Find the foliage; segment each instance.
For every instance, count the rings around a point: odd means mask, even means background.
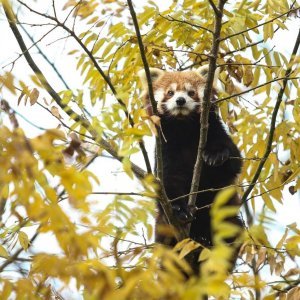
[[[212,209],[215,247],[208,249],[188,239],[181,240],[173,250],[153,243],[155,206],[155,201],[161,201],[158,183],[151,171],[149,148],[145,147],[144,141],[157,134],[158,119],[147,115],[141,100],[141,87],[136,75],[143,66],[137,36],[128,7],[121,1],[99,0],[81,1],[75,0],[49,1],[40,6],[41,1],[2,1],[1,16],[24,30],[19,37],[14,30],[11,38],[20,42],[25,33],[37,28],[41,32],[30,43],[26,40],[28,52],[23,50],[14,60],[6,63],[0,78],[1,87],[0,168],[0,244],[1,299],[62,299],[75,297],[67,294],[68,289],[86,299],[199,299],[208,295],[221,299],[298,299],[300,294],[299,281],[300,231],[297,223],[291,223],[287,215],[285,224],[280,225],[280,234],[271,234],[277,224],[277,213],[287,206],[287,199],[294,205],[300,185],[300,121],[299,56],[291,56],[297,33],[292,38],[288,55],[276,48],[273,41],[281,30],[289,32],[296,22],[299,6],[296,1],[282,0],[231,1],[225,4],[219,40],[217,65],[220,69],[218,101],[221,116],[243,154],[244,167],[236,186],[243,200],[241,216],[248,224],[244,234],[244,241],[236,269],[229,275],[225,270],[235,246],[223,244],[224,238],[236,234],[237,229],[223,220],[234,213],[233,208],[224,207],[231,190],[221,191]],[[170,70],[182,70],[209,63],[217,15],[215,10],[218,1],[194,0],[174,1],[163,11],[155,0],[134,3],[147,61],[150,66]],[[37,71],[29,58],[37,63],[41,58],[34,54],[33,48],[49,60],[51,50],[61,41],[66,45],[61,56],[73,64],[64,74],[74,73],[81,81],[75,88],[69,87],[54,65],[50,71]],[[33,123],[41,132],[33,137],[22,119],[30,122],[33,109],[44,112],[56,119],[57,128],[47,129]],[[199,259],[203,263],[199,277],[192,276],[187,281],[182,271],[188,274],[191,270],[184,258],[195,249],[202,249]],[[109,192],[105,186],[106,174],[118,170],[115,164],[106,161],[112,159],[121,163],[122,171],[113,190]],[[19,72],[17,67],[24,55],[32,70],[23,66]],[[62,80],[61,84],[50,86],[50,78],[56,74]],[[24,116],[17,112],[26,106]],[[46,43],[48,36],[52,36],[52,43]]]

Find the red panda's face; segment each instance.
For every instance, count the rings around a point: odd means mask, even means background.
[[[157,109],[160,114],[165,114],[170,115],[176,117],[183,117],[188,115],[193,112],[200,112],[200,103],[203,97],[203,93],[205,84],[205,80],[199,76],[196,72],[166,72],[153,82],[154,97],[157,103]]]
[[[187,116],[195,112],[200,113],[201,102],[203,98],[203,94],[206,82],[207,66],[204,66],[195,71],[175,72],[166,72],[159,69],[153,68],[150,69],[151,76],[153,87],[154,97],[157,103],[157,107],[159,114],[172,116],[180,118]],[[142,81],[143,86],[145,89],[145,97],[147,106],[150,106],[147,88],[147,82],[145,72],[141,71],[139,75]]]

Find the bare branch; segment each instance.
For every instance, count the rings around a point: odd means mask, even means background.
[[[215,26],[214,30],[214,34],[211,53],[208,73],[207,77],[207,81],[205,86],[202,105],[201,111],[200,124],[201,124],[200,131],[200,138],[197,153],[197,157],[196,162],[194,167],[193,176],[190,193],[188,202],[189,206],[194,207],[196,202],[197,194],[193,194],[198,190],[200,179],[201,172],[203,163],[202,154],[206,144],[208,128],[208,123],[210,107],[210,102],[212,95],[212,91],[214,78],[214,74],[216,69],[216,64],[218,53],[220,40],[219,39],[221,31],[222,23],[223,10],[225,3],[225,1],[220,0],[218,4],[218,8],[214,8],[213,2],[211,0],[210,2],[214,9],[216,14]]]
[[[37,47],[37,44],[40,42],[48,35],[57,28],[54,24],[50,24],[53,26],[55,26],[49,30],[44,34],[36,41],[34,42],[33,43],[31,46],[26,48],[26,51],[28,51],[35,46]],[[5,68],[10,65],[14,65],[17,60],[25,54],[23,51],[22,53],[20,53],[17,57],[17,58],[3,66],[3,68]]]
[[[52,0],[52,6],[53,12],[55,17],[57,18],[57,16],[55,4],[55,0]]]
[[[187,234],[184,229],[181,225],[173,215],[173,210],[165,191],[164,187],[162,183],[163,177],[161,140],[161,136],[160,132],[156,138],[156,159],[157,163],[158,177],[160,180],[159,199],[167,220],[169,224],[173,225],[178,231],[179,235],[176,239],[180,240],[186,237]],[[143,63],[146,75],[148,86],[149,99],[150,99],[154,115],[158,114],[157,108],[157,104],[155,100],[153,90],[151,76],[149,68],[141,35],[135,11],[131,0],[127,0],[128,5],[135,29],[141,56]]]
[[[226,189],[230,187],[239,187],[241,188],[250,186],[252,184],[231,184],[233,185],[228,185],[224,187],[218,188],[212,188],[196,191],[192,193],[187,194],[171,199],[170,198],[170,202],[174,202],[179,200],[182,199],[186,198],[186,197],[191,195],[192,194],[199,194],[207,192],[211,192],[220,191]],[[259,184],[265,182],[265,181],[270,178],[268,176],[267,178],[261,181],[256,182],[256,184]],[[279,188],[284,185],[288,183],[289,182],[285,182],[279,187],[273,188],[275,189]]]

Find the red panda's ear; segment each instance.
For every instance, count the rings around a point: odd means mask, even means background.
[[[150,68],[150,74],[152,82],[155,82],[164,72],[164,71],[157,68]],[[143,89],[148,89],[148,84],[145,71],[144,69],[143,69],[138,72],[138,77],[139,75],[142,85]]]
[[[208,70],[209,66],[207,65],[203,65],[205,66],[201,66],[195,71],[200,75],[202,75],[200,76],[206,79],[208,74]]]
[[[206,80],[207,79],[209,66],[208,65],[204,65],[204,66],[199,67],[196,71],[198,74]],[[219,76],[220,68],[217,68],[215,72],[213,85],[216,89],[217,83],[217,81]]]

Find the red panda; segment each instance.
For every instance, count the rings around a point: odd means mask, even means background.
[[[154,95],[164,137],[162,144],[163,170],[163,183],[169,200],[189,194],[193,175],[194,166],[196,159],[200,133],[200,125],[201,103],[206,82],[207,66],[203,66],[194,71],[174,72],[167,72],[154,68],[150,69]],[[203,155],[204,162],[199,183],[199,191],[223,188],[234,183],[241,170],[241,156],[239,150],[225,130],[217,113],[212,98],[212,103],[209,115],[209,126],[206,146]],[[218,191],[206,191],[198,194],[196,202],[197,209],[192,221],[188,203],[188,197],[172,202],[174,213],[180,222],[191,222],[190,237],[208,248],[212,246],[212,235],[210,213],[210,207]],[[139,75],[144,89],[144,96],[147,112],[152,114],[147,88],[147,82],[144,70],[140,71]],[[157,230],[156,235],[156,241],[170,245],[170,241]],[[157,219],[157,225],[164,222],[163,212],[159,204],[158,207],[159,213]],[[240,219],[236,216],[229,220],[239,226],[242,226]],[[238,201],[236,195],[229,201],[228,205],[236,205]],[[231,239],[226,242],[232,243],[235,239]]]

